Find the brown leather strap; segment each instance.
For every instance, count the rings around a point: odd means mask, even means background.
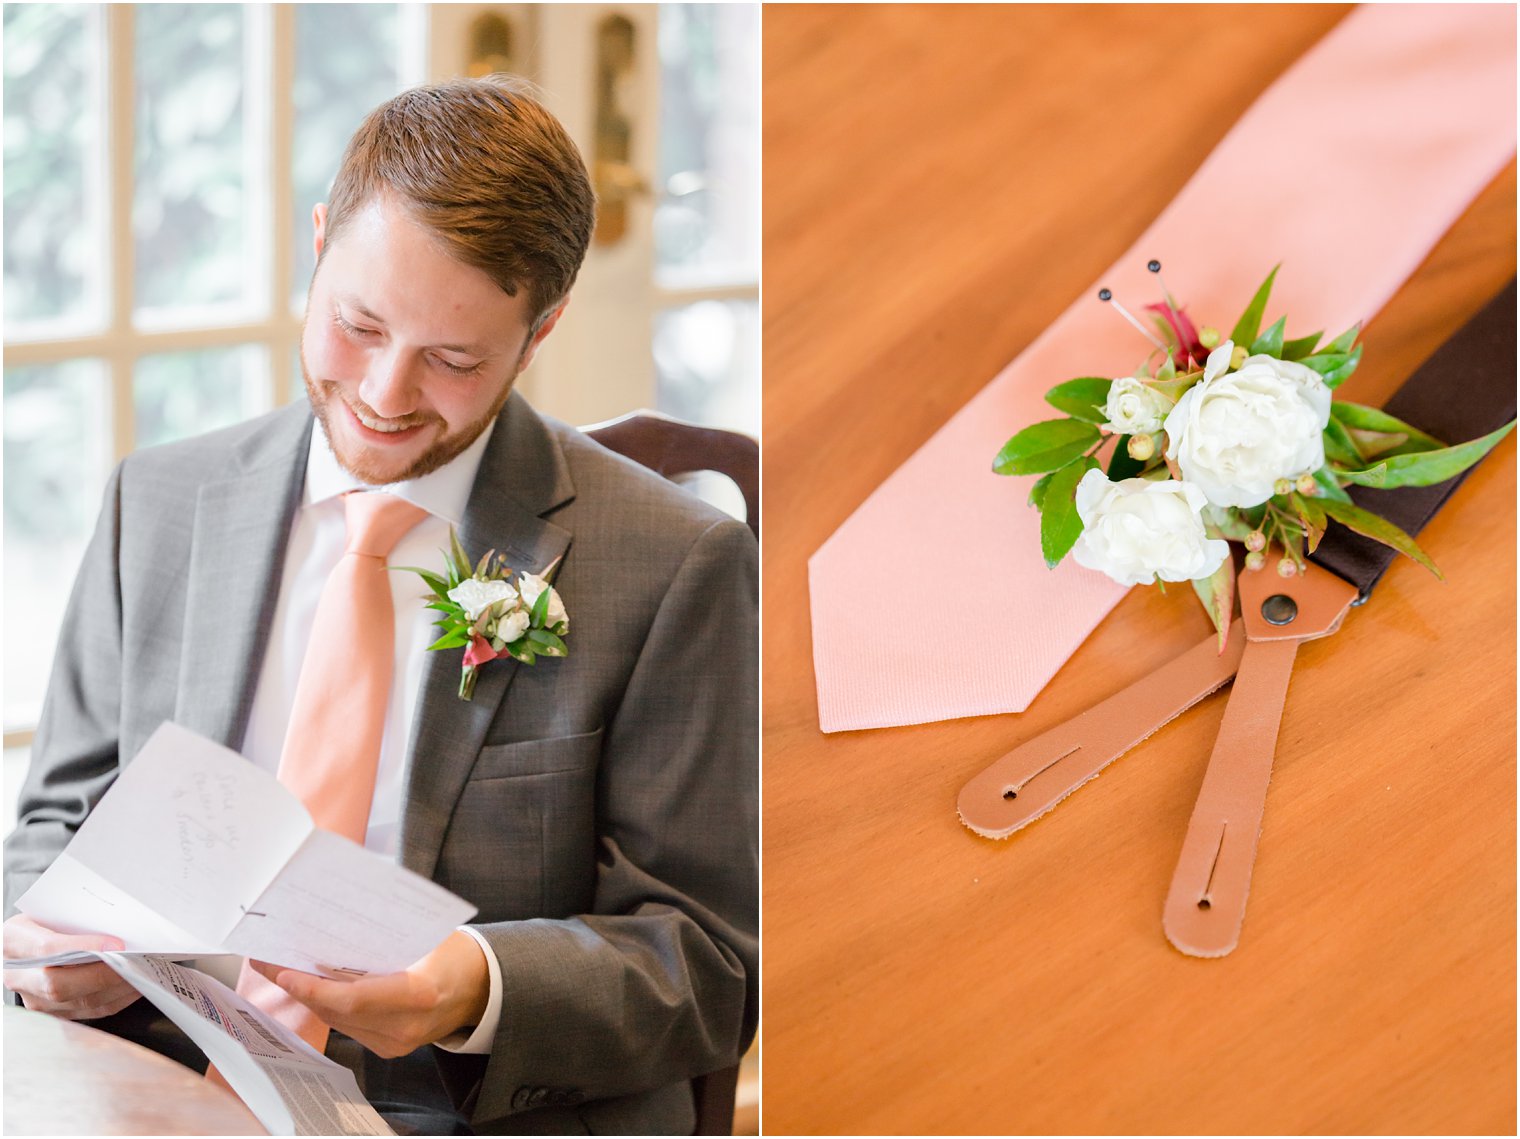
[[[963,787],[957,804],[961,822],[985,837],[1005,838],[1047,812],[1101,770],[1199,700],[1223,686],[1236,672],[1245,644],[1244,628],[1238,620],[1232,628],[1224,654],[1220,653],[1214,635],[1185,654],[1080,715],[1019,746],[986,768]]]
[[[1241,573],[1239,593],[1247,641],[1230,698],[1189,825],[1164,909],[1163,924],[1167,938],[1181,953],[1212,958],[1228,954],[1238,943],[1251,882],[1280,722],[1298,644],[1334,633],[1358,595],[1356,587],[1311,564],[1305,573],[1286,580],[1266,569]]]
[[[1453,445],[1489,434],[1516,416],[1516,286],[1514,280],[1416,370],[1384,405],[1385,412]],[[1311,559],[1357,585],[1364,601],[1396,556],[1394,549],[1333,524]],[[1415,536],[1466,478],[1467,472],[1434,486],[1385,489],[1354,487],[1349,491],[1354,502]]]

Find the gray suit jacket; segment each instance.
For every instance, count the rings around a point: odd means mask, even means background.
[[[501,659],[482,668],[473,703],[456,698],[460,650],[429,655],[409,752],[400,859],[480,907],[476,925],[496,950],[504,983],[501,1025],[490,1057],[457,1057],[430,1047],[397,1061],[364,1063],[392,1100],[446,1093],[477,1128],[545,1132],[675,1132],[692,1128],[688,1078],[735,1063],[754,1030],[757,988],[757,702],[756,549],[750,530],[565,426],[540,417],[514,393],[482,461],[460,534],[467,551],[501,550],[514,568],[537,571],[564,555],[556,582],[571,616],[570,656],[529,667]],[[45,869],[150,733],[167,718],[237,749],[243,738],[275,605],[289,532],[302,487],[311,416],[304,403],[221,432],[131,455],[114,474],[70,603],[14,834],[6,842],[6,908]]]

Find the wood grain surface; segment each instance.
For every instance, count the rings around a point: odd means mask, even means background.
[[[202,1075],[148,1049],[95,1028],[7,1004],[4,1009],[4,1133],[10,1135],[262,1135],[268,1133],[230,1090],[210,1084]]]
[[[825,736],[817,729],[805,561],[858,504],[1131,244],[1259,93],[1345,14],[1345,7],[780,6],[764,10],[764,474],[763,1127],[767,1133],[1511,1133],[1515,1131],[1515,442],[1506,439],[1421,536],[1447,581],[1401,559],[1336,637],[1302,646],[1287,701],[1242,946],[1222,961],[1184,958],[1161,935],[1161,906],[1225,702],[1216,695],[1159,732],[1048,817],[1003,843],[974,837],[955,818],[957,789],[994,758],[1154,669],[1207,635],[1207,621],[1189,590],[1132,590],[1024,714]],[[1515,273],[1515,181],[1513,164],[1479,198],[1365,333],[1366,358],[1344,397],[1376,405]],[[908,547],[902,564],[881,567],[908,580],[933,571],[932,553]],[[924,641],[954,652],[954,626],[928,615]]]

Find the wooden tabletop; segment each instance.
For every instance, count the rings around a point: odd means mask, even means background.
[[[1182,957],[1161,934],[1161,906],[1225,701],[1216,695],[1156,734],[1052,814],[1004,843],[980,839],[958,825],[953,804],[961,784],[996,757],[1154,669],[1207,635],[1207,623],[1190,590],[1132,590],[1024,714],[825,736],[817,728],[805,561],[862,500],[1135,240],[1255,96],[1342,17],[1345,7],[776,7],[765,9],[764,546],[764,1128],[769,1133],[1515,1132],[1515,442],[1508,438],[1421,535],[1447,582],[1402,559],[1336,637],[1303,646],[1290,689],[1241,947],[1221,961]],[[1375,406],[1515,272],[1514,165],[1482,195],[1365,333],[1366,357],[1344,396]]]
[[[202,1075],[143,1047],[94,1028],[7,1004],[4,1010],[4,1134],[13,1135],[262,1135],[267,1133],[245,1106],[226,1089],[211,1085]]]

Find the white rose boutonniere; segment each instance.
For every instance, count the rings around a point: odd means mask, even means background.
[[[1149,584],[1156,580],[1179,582],[1210,577],[1228,555],[1228,542],[1207,537],[1201,513],[1207,501],[1197,488],[1183,481],[1132,479],[1111,483],[1101,470],[1088,470],[1076,487],[1075,504],[1084,527],[1071,552],[1075,560],[1084,567],[1102,572],[1124,585]]]
[[[1209,503],[1216,506],[1254,507],[1274,496],[1279,479],[1295,480],[1318,470],[1326,462],[1322,434],[1330,419],[1332,394],[1318,373],[1299,363],[1256,355],[1246,357],[1237,371],[1208,376],[1186,391],[1164,422],[1169,442],[1165,457],[1176,462],[1183,478],[1203,491]],[[1209,357],[1212,366],[1219,351],[1233,347],[1228,342]]]
[[[1149,435],[1161,430],[1163,420],[1173,406],[1161,394],[1138,378],[1122,377],[1112,381],[1104,411],[1108,421],[1104,426],[1113,433],[1123,435]]]
[[[1244,572],[1260,572],[1270,561],[1283,578],[1302,572],[1329,527],[1336,524],[1396,549],[1436,573],[1435,565],[1409,534],[1353,501],[1347,487],[1395,488],[1436,485],[1469,469],[1514,428],[1514,421],[1476,440],[1449,445],[1381,410],[1334,399],[1334,390],[1355,372],[1362,355],[1358,325],[1323,343],[1320,334],[1289,337],[1286,316],[1266,322],[1275,268],[1257,290],[1226,339],[1214,327],[1197,327],[1171,295],[1145,307],[1151,328],[1121,307],[1108,288],[1099,291],[1155,347],[1128,377],[1080,376],[1049,388],[1044,400],[1065,416],[1026,425],[1004,444],[991,465],[996,475],[1035,476],[1027,501],[1040,513],[1040,553],[1052,569],[1067,556],[1126,585],[1189,580],[1215,627],[1222,652],[1235,608],[1236,561],[1226,556],[1230,540],[1242,544]],[[1146,267],[1159,274],[1159,260]]]
[[[460,605],[469,620],[474,621],[487,608],[498,601],[512,602],[517,598],[517,591],[510,583],[501,580],[483,581],[470,577],[449,591],[446,596]]]
[[[415,567],[391,567],[418,574],[432,591],[425,599],[427,606],[442,614],[436,622],[443,634],[428,648],[431,652],[463,647],[459,696],[466,701],[472,699],[479,667],[503,655],[532,666],[539,656],[562,657],[569,655],[563,638],[569,628],[568,615],[561,596],[549,583],[559,564],[557,560],[540,575],[519,572],[516,586],[509,580],[515,573],[493,549],[472,566],[451,527],[449,551],[445,553],[445,571],[441,574]]]

